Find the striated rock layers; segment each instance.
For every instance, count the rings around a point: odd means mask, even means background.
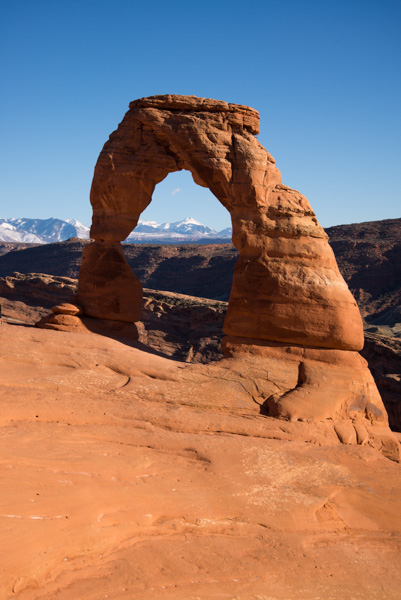
[[[365,418],[386,424],[387,418],[382,402],[364,360],[356,353],[363,348],[363,329],[358,307],[339,271],[327,237],[305,197],[284,185],[273,158],[254,136],[260,131],[258,112],[245,106],[191,96],[166,95],[140,99],[133,102],[117,130],[111,134],[100,155],[95,170],[91,193],[93,216],[91,236],[95,241],[84,250],[78,290],[78,304],[83,307],[85,315],[101,319],[130,322],[140,320],[142,301],[141,285],[125,260],[120,244],[135,227],[142,212],[150,203],[155,186],[172,172],[187,168],[196,183],[209,189],[230,213],[233,227],[233,242],[239,251],[224,328],[223,350],[227,356],[250,362],[258,356],[265,359],[266,370],[267,394],[260,394],[271,414],[291,419]]]

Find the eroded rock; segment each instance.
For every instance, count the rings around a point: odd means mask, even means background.
[[[140,215],[150,202],[155,186],[171,172],[186,169],[191,172],[196,183],[209,188],[231,214],[233,225],[233,241],[239,252],[224,330],[227,335],[296,344],[359,351],[363,345],[362,323],[356,303],[339,272],[325,233],[305,197],[283,185],[273,158],[254,136],[258,133],[258,112],[247,107],[189,96],[157,96],[132,102],[121,124],[106,143],[97,162],[91,192],[93,211],[91,236],[96,241],[84,251],[86,265],[80,273],[78,298],[87,315],[131,321],[131,308],[119,307],[118,315],[109,305],[114,301],[120,303],[120,287],[105,263],[103,270],[98,259],[100,251],[114,250],[117,243],[125,239],[136,225]],[[142,297],[140,287],[130,298],[140,312]],[[102,305],[100,290],[107,283],[109,288]]]
[[[78,301],[88,316],[131,322],[141,318],[142,290],[119,249],[121,243],[137,224],[140,214],[150,203],[155,186],[171,172],[186,169],[192,173],[195,182],[209,189],[230,213],[233,225],[233,241],[239,252],[223,331],[227,336],[224,347],[227,356],[236,356],[246,363],[256,348],[261,348],[266,365],[276,364],[294,380],[281,385],[275,378],[268,378],[274,388],[265,400],[270,413],[281,418],[319,420],[338,417],[349,418],[359,411],[370,419],[387,423],[386,413],[366,363],[357,353],[363,346],[363,329],[358,307],[339,271],[327,238],[306,198],[283,184],[273,158],[255,137],[259,130],[259,114],[251,108],[192,96],[168,96],[145,98],[132,102],[122,122],[106,143],[97,161],[91,192],[93,211],[91,237],[96,241],[85,248],[78,289]]]

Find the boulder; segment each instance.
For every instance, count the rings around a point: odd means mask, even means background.
[[[59,314],[61,315],[65,315],[78,316],[83,314],[82,308],[80,306],[70,303],[66,302],[54,306],[50,309],[55,315]]]

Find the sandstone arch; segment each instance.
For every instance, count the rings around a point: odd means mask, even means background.
[[[254,136],[260,131],[258,112],[245,106],[191,96],[174,96],[166,95],[133,101],[122,122],[106,143],[97,162],[91,192],[93,215],[91,236],[96,241],[85,250],[79,281],[78,300],[88,316],[132,322],[140,319],[142,298],[141,285],[125,261],[120,244],[135,227],[141,213],[150,202],[155,186],[174,170],[189,169],[196,183],[208,188],[230,212],[233,226],[233,242],[239,251],[224,331],[231,338],[260,340],[342,350],[360,350],[363,345],[363,330],[358,308],[340,273],[325,234],[305,197],[283,185],[273,158]]]
[[[358,307],[340,273],[325,233],[305,197],[284,185],[273,158],[254,136],[259,132],[258,112],[245,106],[191,96],[165,95],[133,101],[123,120],[102,149],[96,165],[91,192],[93,215],[91,236],[95,241],[84,249],[77,300],[87,317],[133,323],[141,318],[142,286],[125,260],[120,242],[128,236],[151,199],[155,186],[171,172],[188,168],[196,183],[207,187],[230,212],[233,226],[233,242],[239,251],[224,328],[223,351],[231,369],[239,369],[241,379],[248,382],[250,396],[272,415],[290,419],[347,419],[347,425],[336,425],[337,436],[346,443],[366,443],[376,435],[365,431],[373,422],[387,428],[387,415],[366,362],[357,352],[363,345],[363,329]]]

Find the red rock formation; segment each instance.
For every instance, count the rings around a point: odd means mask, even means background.
[[[240,253],[235,272],[229,307],[224,330],[227,335],[359,351],[363,345],[362,324],[356,304],[339,272],[325,233],[318,223],[308,201],[300,194],[282,185],[280,174],[270,154],[260,144],[254,136],[259,132],[258,113],[247,107],[193,97],[171,96],[158,96],[134,101],[119,127],[104,146],[97,163],[91,193],[93,216],[91,235],[96,241],[94,246],[112,244],[124,240],[136,225],[140,215],[150,202],[155,186],[171,172],[183,169],[190,170],[196,182],[210,189],[231,214],[233,223],[233,241]],[[100,298],[96,288],[93,301],[87,288],[87,279],[83,272],[80,278],[79,300],[88,315],[104,317],[104,311],[99,307]],[[90,245],[83,253],[90,271],[95,264],[98,272],[93,274],[92,286],[110,285],[110,273],[102,273],[99,261],[87,257],[96,250]],[[133,316],[121,310],[117,318],[131,320]],[[142,300],[139,292],[135,300],[139,311]]]
[[[357,305],[341,275],[326,235],[305,197],[283,185],[273,158],[255,137],[259,130],[259,117],[256,111],[245,106],[194,97],[167,95],[141,99],[130,103],[130,109],[101,152],[95,170],[91,193],[93,212],[91,236],[96,241],[84,250],[78,290],[78,302],[89,316],[130,322],[139,319],[142,303],[141,287],[132,275],[119,246],[137,224],[140,214],[150,203],[155,186],[174,170],[189,169],[196,183],[209,188],[231,214],[233,229],[233,242],[239,251],[224,329],[227,336],[224,347],[229,355],[249,356],[249,349],[263,346],[263,355],[274,362],[279,354],[283,366],[305,374],[284,383],[268,401],[271,413],[288,418],[327,418],[335,415],[352,416],[355,406],[363,406],[362,413],[386,421],[385,411],[366,365],[353,353],[363,348],[363,328]],[[325,372],[332,365],[337,367],[325,382]],[[324,410],[320,405],[322,397],[329,392]],[[344,385],[333,385],[338,378],[344,378]],[[367,403],[378,408],[366,413]],[[366,402],[357,400],[362,393]]]

